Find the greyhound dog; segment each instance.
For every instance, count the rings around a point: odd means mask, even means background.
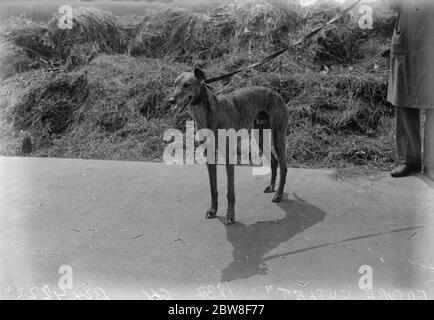
[[[188,107],[191,115],[199,128],[206,128],[214,131],[216,138],[218,129],[235,130],[255,128],[262,129],[271,129],[274,151],[271,155],[271,176],[270,185],[265,188],[264,193],[270,193],[275,192],[275,187],[278,163],[280,167],[280,179],[278,188],[272,200],[274,202],[282,201],[283,194],[287,171],[286,162],[286,143],[285,138],[287,127],[289,121],[286,106],[281,96],[273,90],[263,87],[257,87],[238,89],[229,94],[216,96],[205,83],[206,78],[203,71],[196,68],[193,73],[187,72],[182,74],[176,79],[174,92],[168,103],[184,108]],[[228,205],[225,223],[229,225],[235,222],[234,164],[230,164],[226,158],[226,167],[228,184],[227,189],[227,195]],[[211,194],[211,206],[206,213],[206,218],[215,218],[218,209],[217,174],[216,164],[207,163]],[[260,150],[263,143],[259,143]]]

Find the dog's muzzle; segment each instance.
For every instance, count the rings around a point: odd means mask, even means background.
[[[183,104],[182,105],[178,105],[176,101],[175,97],[171,97],[168,101],[171,105],[173,105],[175,110],[179,108],[177,107],[180,107],[180,111],[178,112],[182,112],[189,104],[192,100],[192,97],[190,96],[185,99]]]

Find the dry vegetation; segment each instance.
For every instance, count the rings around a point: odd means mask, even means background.
[[[74,9],[73,30],[59,30],[56,16],[44,24],[21,18],[9,19],[1,28],[0,72],[2,76],[0,103],[0,155],[20,155],[23,136],[32,136],[33,156],[69,157],[108,159],[152,160],[160,159],[164,148],[163,133],[168,127],[182,128],[189,114],[177,114],[168,108],[166,100],[176,76],[197,66],[214,76],[253,62],[274,50],[281,48],[334,15],[339,9],[331,5],[303,8],[272,1],[241,1],[196,12],[170,7],[148,10],[143,17],[116,17],[109,12],[93,8]],[[263,85],[273,88],[282,94],[287,104],[291,121],[288,134],[288,153],[290,165],[306,167],[342,167],[355,164],[386,168],[394,161],[393,109],[386,101],[388,66],[381,54],[387,48],[394,17],[378,8],[375,12],[373,30],[361,30],[349,15],[310,41],[265,65],[236,76],[225,87],[220,83],[214,85],[215,92],[228,92],[240,86]],[[330,67],[330,72],[320,71],[324,65]]]

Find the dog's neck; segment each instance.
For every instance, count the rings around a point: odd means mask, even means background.
[[[200,94],[189,104],[195,106],[200,104],[203,103],[207,104],[209,96],[208,95],[208,91],[205,85],[201,85]]]
[[[206,85],[202,85],[199,95],[190,103],[190,112],[193,118],[197,124],[199,128],[208,128],[208,118],[212,112],[211,107],[210,98],[211,100],[213,95],[208,89]]]

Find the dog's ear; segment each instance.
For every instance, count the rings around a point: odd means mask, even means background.
[[[194,74],[197,79],[201,82],[205,81],[206,79],[206,77],[204,73],[201,69],[197,68],[194,69]]]

